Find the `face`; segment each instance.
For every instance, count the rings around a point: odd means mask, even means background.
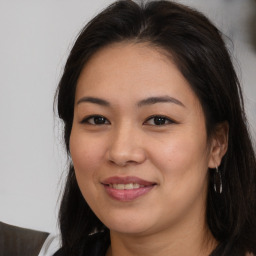
[[[159,51],[150,46],[143,44],[137,44],[119,43],[106,47],[95,54],[85,66],[79,78],[76,91],[73,124],[70,139],[70,150],[79,187],[85,199],[93,211],[103,223],[113,231],[128,234],[148,234],[163,231],[167,231],[186,223],[204,219],[207,186],[208,168],[212,159],[210,147],[207,139],[204,114],[198,99],[183,76],[172,61]]]

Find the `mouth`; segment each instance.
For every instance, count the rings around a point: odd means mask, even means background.
[[[107,184],[109,187],[120,190],[128,190],[141,188],[146,186],[142,185],[141,185],[137,183],[130,183],[128,184]]]
[[[109,196],[113,199],[123,202],[131,201],[136,199],[146,194],[157,185],[155,182],[152,182],[141,179],[137,177],[111,177],[100,183],[104,186],[105,190]]]

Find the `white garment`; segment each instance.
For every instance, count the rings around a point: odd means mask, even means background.
[[[45,241],[42,247],[38,256],[52,256],[61,246],[61,242],[60,235],[50,234]]]

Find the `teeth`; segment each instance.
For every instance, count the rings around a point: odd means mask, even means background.
[[[125,186],[124,184],[113,184],[113,188],[123,190]]]
[[[130,183],[128,184],[109,184],[110,187],[113,188],[121,190],[127,190],[139,188],[144,187],[144,185],[142,185],[134,183]]]

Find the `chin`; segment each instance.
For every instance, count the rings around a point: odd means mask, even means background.
[[[115,218],[111,220],[105,221],[105,224],[110,230],[111,231],[119,233],[135,235],[137,234],[138,235],[146,233],[151,229],[152,223],[148,223],[145,219],[134,218],[128,217],[127,218],[123,217],[124,218]]]

